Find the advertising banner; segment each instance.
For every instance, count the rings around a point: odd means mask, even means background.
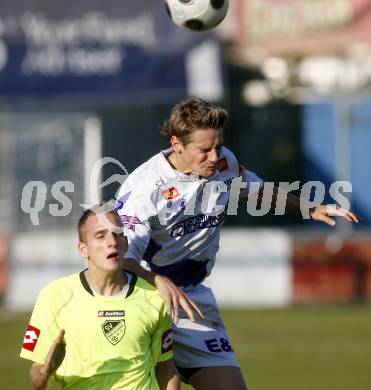
[[[184,31],[174,26],[169,19],[161,1],[131,0],[116,1],[108,0],[101,2],[97,0],[69,2],[68,6],[64,3],[58,3],[41,0],[32,2],[3,0],[0,5],[0,97],[33,97],[66,96],[79,98],[104,97],[135,100],[140,99],[166,101],[183,97],[186,92],[186,69],[185,60],[187,51],[206,38],[211,38],[208,34],[196,34]]]
[[[315,54],[343,52],[353,43],[371,43],[371,1],[367,0],[236,0],[235,11],[236,24],[235,39],[239,46],[247,50],[248,57],[261,55],[282,56],[301,56]]]

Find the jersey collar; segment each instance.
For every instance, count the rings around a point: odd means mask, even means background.
[[[85,274],[86,269],[82,271],[81,271],[79,275],[81,283],[83,287],[88,293],[94,297],[94,294],[92,290],[87,281]],[[129,288],[125,298],[129,297],[133,292],[137,281],[137,276],[134,274],[128,271],[124,271],[133,275],[132,276],[132,277],[129,284]]]
[[[199,174],[187,174],[179,172],[172,167],[167,158],[173,151],[173,147],[167,149],[160,152],[160,160],[161,168],[163,179],[165,183],[175,181],[195,181],[199,180]]]

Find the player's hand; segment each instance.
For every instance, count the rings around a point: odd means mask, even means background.
[[[179,311],[180,307],[184,310],[191,321],[195,323],[195,312],[199,318],[203,319],[205,318],[201,310],[187,295],[168,278],[164,276],[160,275],[156,275],[154,282],[161,296],[164,300],[166,304],[168,313],[176,324],[179,320]]]
[[[65,331],[62,329],[59,333],[57,337],[54,341],[49,351],[44,364],[40,370],[41,374],[49,377],[53,373],[56,371],[61,364],[64,358],[65,354],[65,345],[63,341]]]
[[[64,331],[65,330],[61,330],[56,338],[53,343],[48,353],[44,364],[37,363],[33,363],[30,370],[30,377],[32,390],[45,390],[50,375],[54,373],[63,361],[65,354],[65,344],[63,343]]]
[[[352,212],[339,207],[336,205],[319,205],[310,209],[309,213],[312,219],[316,220],[321,221],[331,226],[336,226],[336,221],[330,217],[336,216],[344,218],[350,222],[358,223],[362,220]]]

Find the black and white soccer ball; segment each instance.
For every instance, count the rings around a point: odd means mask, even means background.
[[[227,13],[229,5],[229,0],[165,0],[165,5],[168,15],[175,24],[181,27],[194,31],[203,31],[212,29],[220,23],[225,17]]]

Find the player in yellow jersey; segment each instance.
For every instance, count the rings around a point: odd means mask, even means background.
[[[165,304],[154,287],[142,279],[122,270],[122,259],[127,246],[126,238],[121,231],[121,222],[115,211],[107,211],[107,207],[112,210],[111,205],[103,205],[84,212],[79,221],[79,241],[78,248],[80,255],[88,259],[88,268],[80,273],[61,278],[45,286],[39,294],[24,340],[21,357],[34,361],[30,371],[31,386],[35,390],[41,390],[46,388],[49,381],[52,377],[65,388],[73,390],[78,389],[100,390],[117,389],[149,390],[158,389],[175,390],[180,388],[180,382],[172,358],[171,320],[166,312]]]

